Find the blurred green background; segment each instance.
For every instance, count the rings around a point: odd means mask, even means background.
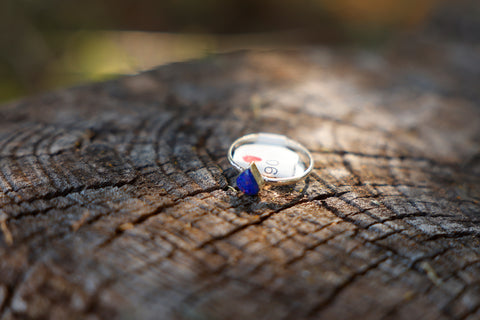
[[[117,0],[86,0],[82,1],[60,0],[1,0],[0,5],[0,102],[63,86],[108,79],[125,74],[133,74],[165,63],[203,57],[220,52],[242,49],[275,49],[322,44],[327,45],[353,45],[380,47],[400,33],[415,31],[425,25],[445,2],[438,0],[361,0],[211,0],[197,1],[191,0],[139,1]],[[478,10],[471,19],[478,19]]]

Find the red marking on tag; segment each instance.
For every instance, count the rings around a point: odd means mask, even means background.
[[[243,160],[248,163],[255,162],[255,161],[259,162],[263,160],[262,159],[258,157],[250,155],[245,155],[247,156],[243,156]]]

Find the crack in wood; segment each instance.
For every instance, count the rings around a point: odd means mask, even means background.
[[[327,297],[327,298],[322,301],[315,306],[307,312],[308,316],[315,316],[321,314],[322,310],[329,306],[344,290],[350,286],[359,278],[363,276],[372,270],[376,269],[381,263],[385,261],[390,257],[384,256],[373,263],[369,265],[365,268],[358,271],[347,277],[347,279],[334,289]]]
[[[274,215],[279,213],[285,210],[304,203],[317,200],[321,201],[328,198],[338,196],[338,193],[331,193],[329,194],[325,194],[314,197],[311,199],[307,199],[296,201],[286,204],[282,206],[276,210],[272,210],[271,212],[264,215],[255,220],[248,223],[242,225],[220,236],[215,237],[199,245],[196,249],[202,249],[210,245],[214,242],[226,239],[239,232],[247,228],[255,225],[259,225],[270,218]]]
[[[193,197],[202,193],[210,193],[217,190],[223,190],[216,187],[211,189],[199,190],[191,193],[181,198],[175,200],[170,203],[160,206],[153,210],[149,213],[142,215],[132,221],[128,222],[124,222],[120,225],[115,228],[115,233],[100,244],[96,247],[99,249],[103,248],[107,246],[111,243],[117,238],[121,236],[127,229],[119,228],[126,223],[131,223],[134,227],[143,223],[149,219],[157,215],[162,213],[165,209],[173,207],[177,205],[182,201],[190,197]]]

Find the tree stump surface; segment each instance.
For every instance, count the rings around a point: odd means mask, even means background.
[[[0,319],[48,318],[65,319],[480,319],[480,130],[479,49],[464,43],[408,40],[406,44],[377,53],[359,49],[315,48],[284,52],[242,52],[171,65],[131,77],[59,91],[7,105],[0,109]],[[266,188],[256,197],[246,196],[234,188],[236,173],[225,158],[228,147],[236,138],[251,132],[278,132],[304,144],[314,155],[315,169],[307,179],[297,185]]]

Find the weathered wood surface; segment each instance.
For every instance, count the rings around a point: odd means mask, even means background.
[[[480,200],[479,181],[480,93],[478,86],[480,67],[478,48],[460,43],[412,42],[381,54],[362,51],[320,48],[295,52],[241,53],[163,67],[134,77],[57,92],[11,104],[0,109],[0,313],[2,319],[38,318],[205,319],[383,319],[478,319],[480,315]],[[233,189],[235,174],[225,159],[230,142],[243,134],[260,131],[282,133],[307,145],[317,162],[313,174],[304,182],[292,187],[280,187],[262,191],[258,197],[247,197]]]

